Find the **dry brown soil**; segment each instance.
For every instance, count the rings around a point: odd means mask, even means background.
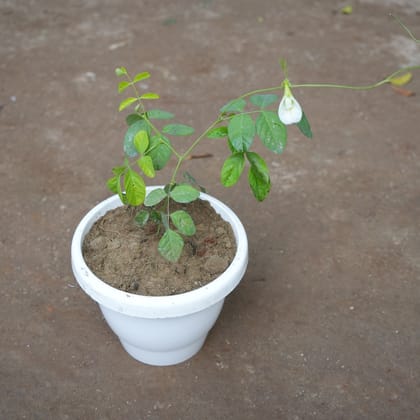
[[[157,225],[150,221],[143,229],[135,223],[134,218],[139,209],[128,207],[122,207],[109,211],[93,225],[84,239],[83,254],[87,264],[98,277],[114,287],[131,293],[155,296],[172,295],[187,292],[202,286],[213,280],[228,267],[235,253],[235,239],[230,225],[217,214],[207,201],[197,200],[192,203],[181,205],[172,202],[171,211],[182,209],[187,211],[195,221],[196,233],[192,236],[184,238],[184,250],[179,260],[175,263],[165,260],[157,250],[159,240],[162,234]]]

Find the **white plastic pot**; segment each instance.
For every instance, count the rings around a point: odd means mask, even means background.
[[[97,302],[108,324],[120,340],[126,351],[135,359],[147,364],[164,366],[176,364],[185,361],[197,353],[203,345],[207,335],[219,316],[225,298],[240,282],[246,270],[248,259],[248,246],[246,233],[242,224],[238,218],[226,205],[209,195],[202,193],[201,198],[210,202],[215,211],[221,215],[223,219],[230,223],[236,239],[237,250],[234,259],[225,272],[207,285],[189,292],[172,296],[144,296],[128,293],[114,288],[95,276],[83,260],[82,245],[84,238],[96,220],[110,210],[122,205],[118,195],[113,196],[96,205],[81,221],[75,230],[71,247],[71,257],[73,273],[80,286],[91,298]],[[147,187],[148,192],[159,187]]]

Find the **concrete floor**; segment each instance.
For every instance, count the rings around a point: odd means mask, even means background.
[[[224,103],[245,91],[274,85],[282,81],[278,58],[287,58],[292,82],[338,82],[355,84],[376,82],[401,66],[420,63],[420,50],[387,14],[396,12],[420,37],[420,4],[418,0],[353,0],[353,14],[346,16],[338,12],[347,2],[291,0],[111,1],[1,0],[0,5],[0,134],[1,142],[0,175],[2,206],[0,225],[1,296],[0,301],[0,419],[268,419],[420,419],[420,187],[419,96],[403,97],[387,86],[368,92],[309,89],[295,91],[311,122],[315,138],[310,142],[291,127],[288,147],[282,156],[264,154],[271,169],[273,185],[270,197],[262,204],[254,202],[244,181],[229,191],[220,186],[217,174],[228,151],[223,142],[203,143],[199,151],[214,153],[214,158],[189,161],[187,169],[205,183],[209,192],[228,203],[244,221],[250,240],[250,265],[242,284],[227,300],[223,313],[198,356],[179,366],[161,368],[146,366],[131,359],[105,324],[96,305],[79,288],[70,272],[69,247],[73,229],[87,210],[109,195],[104,184],[113,165],[120,163],[125,121],[116,111],[119,101],[113,68],[122,64],[132,71],[151,71],[150,87],[162,95],[159,107],[176,113],[179,121],[203,130]],[[408,87],[420,95],[420,71]]]

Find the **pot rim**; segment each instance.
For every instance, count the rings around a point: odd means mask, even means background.
[[[99,203],[86,214],[79,223],[75,230],[71,245],[71,262],[74,275],[82,289],[96,302],[112,310],[128,315],[149,318],[157,318],[178,317],[203,310],[225,298],[238,284],[245,273],[248,261],[248,243],[245,229],[236,214],[226,205],[219,200],[206,193],[200,193],[200,198],[209,201],[213,208],[231,225],[236,241],[237,250],[231,264],[221,275],[206,285],[185,293],[169,296],[147,296],[134,294],[119,290],[109,285],[96,276],[87,265],[82,254],[82,246],[84,238],[94,223],[109,210],[122,206],[118,195],[112,196]],[[146,187],[148,192],[161,186]]]

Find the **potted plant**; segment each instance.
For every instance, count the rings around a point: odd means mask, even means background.
[[[291,89],[309,87],[330,87],[350,89],[369,89],[398,80],[407,68],[399,70],[377,83],[367,86],[355,86],[331,84],[292,84],[288,79],[286,62],[281,61],[284,80],[277,86],[247,92],[224,105],[216,118],[205,131],[193,138],[190,146],[182,153],[177,150],[172,139],[177,136],[191,136],[195,130],[187,125],[173,122],[174,114],[148,106],[160,97],[156,93],[141,90],[142,82],[151,76],[147,71],[131,76],[124,67],[116,68],[116,74],[120,79],[118,89],[121,94],[131,88],[132,94],[120,102],[119,111],[130,108],[134,110],[126,118],[128,127],[124,139],[124,162],[112,169],[113,175],[107,182],[108,187],[115,195],[98,204],[84,217],[75,230],[71,248],[72,269],[81,288],[98,303],[106,320],[129,354],[139,361],[154,365],[169,365],[182,362],[198,352],[219,315],[225,298],[240,282],[246,270],[248,259],[248,249],[246,233],[239,219],[225,204],[205,193],[192,176],[187,173],[181,181],[181,166],[202,141],[224,137],[231,151],[221,167],[220,182],[227,187],[235,185],[247,166],[249,186],[256,199],[260,202],[267,197],[271,186],[268,166],[262,156],[252,150],[254,139],[259,138],[268,151],[278,154],[283,153],[287,140],[287,127],[295,124],[304,136],[312,138],[312,131],[307,118]],[[218,233],[201,241],[195,238],[206,223],[197,224],[193,212],[194,206],[210,203],[210,210],[226,225],[218,230],[231,230],[234,245],[224,238],[226,247],[233,250],[229,259],[213,256],[211,273],[213,277],[202,283],[198,278],[188,290],[170,287],[166,293],[148,293],[146,283],[160,271],[161,264],[172,264],[179,275],[190,268],[190,257],[201,258],[218,240]],[[124,247],[132,250],[127,260],[140,262],[136,278],[131,277],[128,285],[119,280],[125,277],[125,263],[115,271],[117,281],[101,278],[97,274],[107,263],[107,257],[100,257],[103,252]],[[156,172],[163,169],[171,158],[175,158],[176,164],[167,184],[162,186],[146,186],[145,178],[153,178]],[[121,225],[113,229],[104,219],[114,212],[122,213],[129,221],[124,222],[129,231],[127,237],[122,236]],[[143,249],[155,249],[155,260],[146,264],[141,257]],[[90,232],[95,228],[115,235],[107,239],[100,236],[89,238]],[[199,263],[195,276],[206,270],[207,263]],[[151,266],[153,270],[147,274],[138,273],[146,265]],[[147,235],[133,241],[131,235]],[[99,259],[99,267],[91,267],[95,259]],[[94,258],[87,262],[89,252]],[[196,215],[203,211],[200,206]],[[184,258],[183,266],[178,264]]]
[[[113,176],[106,184],[115,195],[95,206],[81,221],[75,231],[71,248],[73,272],[82,289],[98,303],[106,320],[129,354],[139,361],[154,365],[167,365],[182,362],[198,352],[221,310],[225,297],[238,285],[246,270],[248,259],[247,235],[239,219],[225,204],[204,192],[191,175],[187,174],[187,181],[179,182],[180,167],[203,139],[226,138],[231,152],[221,168],[221,183],[227,187],[233,186],[239,179],[244,170],[246,160],[249,164],[248,177],[250,188],[257,200],[263,201],[270,191],[270,180],[268,167],[263,158],[250,148],[256,135],[268,149],[277,154],[283,152],[287,139],[286,125],[296,123],[304,135],[312,137],[310,126],[300,106],[291,93],[291,85],[287,78],[277,87],[252,91],[240,96],[222,107],[218,116],[204,132],[197,136],[183,154],[176,150],[169,136],[191,136],[195,129],[184,124],[167,122],[175,117],[169,112],[145,106],[160,97],[157,93],[139,91],[139,83],[150,77],[148,71],[131,76],[124,67],[116,68],[117,76],[123,78],[118,87],[121,94],[131,87],[133,94],[120,102],[119,111],[132,106],[135,110],[126,117],[128,128],[124,138],[124,162],[113,168]],[[106,242],[98,249],[98,237],[86,245],[88,233],[112,210],[124,207],[131,218],[131,229],[139,232],[149,230],[157,243],[157,259],[176,265],[180,258],[186,259],[185,268],[191,263],[183,254],[197,233],[196,222],[190,214],[191,204],[205,200],[211,207],[231,228],[234,242],[233,253],[227,262],[222,263],[216,276],[204,285],[197,278],[198,287],[182,293],[169,291],[167,295],[150,296],[142,285],[145,281],[140,273],[135,288],[118,285],[97,276],[98,269],[92,267],[93,263],[87,262],[89,250],[96,256],[110,246]],[[156,171],[163,169],[172,156],[178,161],[167,185],[147,187],[144,178],[153,178]],[[196,248],[202,245],[197,239],[193,254],[198,259],[203,256]],[[271,91],[285,90],[282,101]],[[222,257],[213,255],[211,261],[217,263]],[[267,108],[273,104],[278,108],[276,112]],[[207,261],[201,264],[204,272],[208,265]],[[118,237],[121,231],[114,231]],[[218,242],[215,234],[212,240]]]

